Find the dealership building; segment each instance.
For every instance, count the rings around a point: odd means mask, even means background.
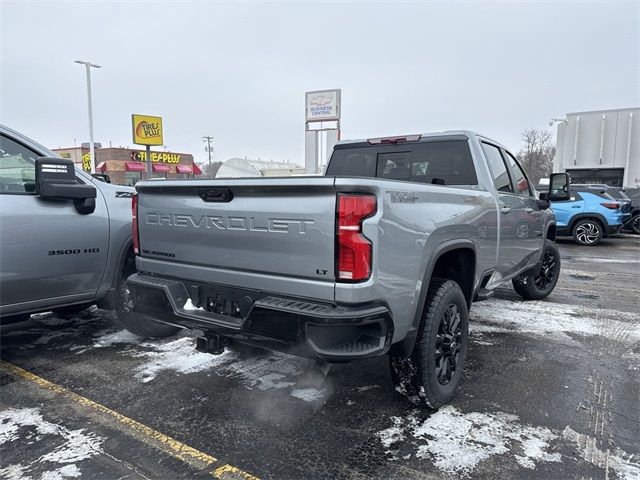
[[[124,148],[109,148],[95,148],[96,160],[96,173],[108,175],[112,183],[132,186],[137,182],[146,177],[146,154],[144,150]],[[203,173],[194,161],[193,155],[189,154],[164,151],[160,152],[151,151],[152,178],[164,178],[179,179],[194,178]],[[84,145],[80,147],[51,149],[63,158],[68,158],[86,171],[90,171],[90,155],[88,146]]]
[[[640,107],[621,109],[568,113],[564,119],[553,119],[552,121],[558,122],[556,155],[553,162],[554,170],[571,174],[572,183],[594,183],[620,187],[640,185]]]

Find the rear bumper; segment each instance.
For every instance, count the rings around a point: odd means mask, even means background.
[[[388,351],[393,334],[393,322],[388,308],[383,303],[371,303],[355,305],[340,305],[297,298],[287,298],[255,290],[248,290],[181,280],[138,273],[129,277],[127,281],[130,287],[132,311],[157,321],[235,338],[239,340],[297,354],[317,357],[327,361],[338,362],[381,355]]]

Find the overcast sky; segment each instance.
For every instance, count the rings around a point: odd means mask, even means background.
[[[454,129],[472,129],[496,139],[514,150],[520,149],[520,133],[527,128],[548,128],[548,120],[575,111],[640,106],[640,2],[328,2],[65,2],[0,1],[1,73],[0,122],[23,132],[49,147],[67,147],[88,140],[85,70],[73,60],[88,59],[104,68],[92,71],[95,139],[104,145],[131,146],[131,113],[164,116],[165,144],[172,151],[193,153],[198,161],[206,158],[201,136],[214,135],[215,161],[237,156],[304,163],[304,91],[327,88],[342,88],[343,139]]]

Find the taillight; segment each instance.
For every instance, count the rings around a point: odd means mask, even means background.
[[[621,207],[619,203],[605,202],[603,203],[601,203],[601,205],[609,209],[618,209]]]
[[[137,207],[138,201],[137,194],[132,195],[132,228],[133,244],[134,254],[139,255],[139,236],[137,214]]]
[[[337,225],[337,249],[336,256],[337,270],[336,279],[343,281],[360,281],[368,279],[371,275],[372,263],[372,244],[362,233],[362,224],[363,220],[375,214],[377,210],[377,204],[375,195],[367,194],[338,194]]]

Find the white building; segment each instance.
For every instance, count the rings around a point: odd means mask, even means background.
[[[262,177],[275,177],[284,176],[301,175],[305,173],[305,167],[296,164],[285,162],[278,162],[258,160],[252,160],[244,158],[233,158],[224,162],[216,174],[216,178]]]
[[[569,113],[564,120],[559,121],[557,132],[557,151],[554,160],[554,171],[567,172],[571,175],[572,183],[604,183],[614,186],[640,186],[640,107],[624,109]]]

